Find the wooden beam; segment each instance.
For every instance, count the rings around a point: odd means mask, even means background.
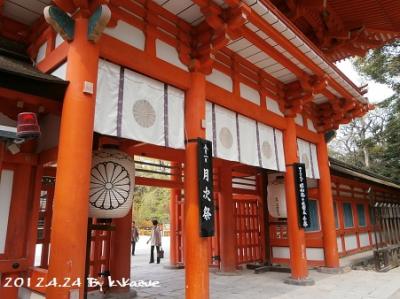
[[[53,0],[54,4],[58,6],[60,8],[66,12],[71,13],[75,12],[75,11],[77,8],[72,0]]]
[[[315,75],[320,76],[325,75],[325,71],[321,69],[318,65],[309,58],[297,47],[288,40],[279,32],[274,28],[268,24],[267,24],[265,20],[256,13],[253,13],[248,16],[249,21],[273,39],[292,55],[298,59],[303,65],[311,70]],[[331,86],[344,96],[348,98],[353,98],[353,95],[337,82],[333,79],[329,77],[327,80],[330,86]],[[279,16],[280,14],[275,7],[272,6],[269,2],[263,1],[263,4],[269,9]],[[291,28],[294,33],[300,36],[302,35],[297,28]],[[325,61],[334,69],[337,69],[329,61]],[[315,52],[323,58],[325,56],[317,51]],[[346,78],[344,79],[347,81],[356,88],[352,82],[351,82]],[[309,45],[311,49],[313,49],[313,45]]]
[[[375,40],[368,39],[364,37],[359,37],[352,42],[355,44],[357,44],[362,45],[369,48],[373,48],[378,47],[382,45],[382,42]]]
[[[174,188],[178,189],[182,189],[184,186],[183,182],[174,181],[151,178],[135,176],[135,185],[151,186],[155,187],[168,188],[174,189]]]
[[[58,147],[54,147],[56,148],[49,149],[40,153],[38,159],[38,165],[45,165],[51,163],[57,163]]]
[[[28,270],[29,264],[28,259],[25,257],[21,258],[11,259],[4,260],[0,260],[0,273],[7,273],[22,272]],[[18,264],[18,267],[16,268],[15,269],[14,264]]]
[[[82,9],[87,9],[89,8],[88,1],[89,0],[73,0],[73,2],[75,6],[75,7],[79,8],[78,7]]]
[[[25,43],[27,42],[27,38],[30,31],[30,27],[29,26],[16,21],[9,18],[5,16],[1,15],[1,10],[0,13],[0,32],[1,36],[2,36],[9,39],[20,42]]]
[[[49,112],[60,115],[61,111],[61,107],[62,107],[61,103],[46,98],[25,93],[17,91],[2,87],[0,87],[0,94],[2,98],[6,98],[12,100],[16,102],[20,101],[37,106],[42,106],[44,107],[46,112]]]
[[[304,7],[306,7],[308,9],[321,9],[323,8],[324,0],[298,0],[297,3],[297,5]]]
[[[261,38],[252,31],[246,27],[243,30],[245,38],[263,51],[269,56],[285,67],[291,72],[299,78],[303,78],[306,77],[306,73],[286,57],[274,48],[268,44]]]

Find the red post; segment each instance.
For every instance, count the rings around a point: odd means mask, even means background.
[[[319,200],[321,211],[321,222],[322,226],[325,263],[326,267],[331,268],[339,268],[339,259],[336,236],[336,231],[333,200],[331,186],[331,176],[329,166],[328,152],[326,143],[323,134],[321,134],[320,139],[317,145],[318,162],[320,175],[319,186],[320,202]]]
[[[170,194],[170,265],[173,267],[177,266],[178,262],[178,238],[177,233],[178,227],[177,218],[178,200],[181,194],[181,189],[173,188]],[[172,162],[171,165],[171,180],[178,182],[182,179],[180,176],[181,172],[180,163]]]
[[[298,213],[294,174],[293,163],[298,163],[297,148],[296,125],[294,119],[295,118],[287,118],[287,127],[284,133],[284,148],[286,165],[285,186],[287,211],[288,231],[290,254],[291,278],[285,281],[285,282],[293,284],[309,284],[308,273],[306,253],[306,247],[304,229],[299,228],[298,217]]]
[[[1,181],[1,177],[3,168],[3,164],[5,149],[5,142],[1,141],[0,142],[0,183]],[[0,280],[0,298],[5,297],[6,295],[7,290],[4,288],[2,288],[2,287],[5,277],[2,277]],[[17,298],[17,292],[14,297],[9,296],[11,297],[9,298]]]
[[[86,245],[88,216],[88,203],[92,149],[93,129],[95,106],[95,95],[83,93],[84,81],[92,82],[96,88],[99,54],[98,45],[88,41],[87,36],[88,20],[79,16],[75,20],[75,32],[74,39],[70,44],[67,59],[67,79],[70,83],[67,89],[63,103],[57,164],[58,164],[56,180],[51,237],[51,251],[48,276],[49,280],[56,279],[58,283],[63,283],[66,278],[74,282],[79,279],[81,283],[79,289],[80,298],[83,298],[85,275]],[[47,299],[70,299],[70,293],[78,293],[70,287],[52,287],[47,287]]]
[[[18,288],[14,286],[13,285],[14,281],[19,277],[19,273],[2,273],[1,277],[0,278],[0,298],[15,299],[19,298],[18,297]],[[12,286],[8,287],[4,287],[7,283]]]
[[[132,212],[130,211],[127,216],[118,219],[114,219],[113,222],[115,225],[115,229],[112,233],[111,238],[110,265],[110,273],[112,280],[121,281],[130,279],[131,259],[131,243],[132,221]],[[129,286],[125,287],[118,287],[112,288],[111,292],[118,293],[129,292]]]
[[[236,270],[236,262],[235,225],[236,225],[234,217],[234,202],[232,196],[232,168],[225,165],[219,169],[220,174],[219,179],[220,187],[219,205],[220,235],[220,259],[221,257],[220,270],[223,272],[232,272]]]
[[[209,253],[208,238],[200,237],[199,201],[198,194],[198,185],[197,144],[192,142],[188,142],[186,147],[185,158],[185,174],[184,227],[184,244],[185,248],[184,252],[185,258],[185,293],[186,299],[209,299],[209,272],[208,268],[209,258]],[[205,129],[202,128],[202,122],[205,118],[205,74],[195,71],[191,73],[191,86],[187,92],[185,104],[185,124],[188,141],[200,137],[205,138]]]

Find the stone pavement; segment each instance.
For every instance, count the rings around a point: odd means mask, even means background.
[[[210,273],[210,291],[212,299],[244,299],[267,299],[271,298],[278,299],[332,299],[336,298],[343,299],[400,299],[400,267],[385,273],[379,273],[371,271],[355,270],[348,273],[337,275],[324,274],[311,270],[310,275],[316,282],[315,286],[300,287],[283,284],[283,280],[289,275],[284,273],[268,273],[256,274],[248,270],[243,270],[236,276],[224,276]],[[149,247],[145,243],[148,237],[142,236],[137,245],[137,253],[132,260],[132,280],[157,280],[161,283],[159,288],[137,288],[138,298],[155,299],[184,299],[184,270],[175,270],[165,269],[162,264],[168,264],[168,258],[169,238],[163,238],[163,243],[166,256],[161,265],[153,264],[148,264],[149,256]]]

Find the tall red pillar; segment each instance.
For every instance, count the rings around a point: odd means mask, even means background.
[[[208,268],[209,260],[209,247],[208,238],[204,238],[200,237],[200,230],[198,186],[197,144],[189,141],[205,137],[205,130],[202,126],[202,122],[205,118],[205,106],[206,102],[205,93],[205,75],[197,71],[191,72],[191,86],[186,93],[185,108],[185,125],[188,142],[186,146],[185,156],[184,183],[185,198],[184,203],[184,242],[185,250],[184,254],[185,258],[185,299],[209,299],[209,272]]]
[[[113,222],[115,225],[115,229],[112,233],[111,239],[110,262],[110,274],[112,279],[117,281],[121,281],[130,279],[131,261],[131,243],[132,221],[132,211],[130,211],[127,216],[118,219],[114,219]],[[130,291],[129,286],[125,287],[121,287],[117,286],[117,287],[111,289],[111,293],[126,293]]]
[[[320,173],[319,188],[320,199],[319,201],[321,213],[321,222],[322,226],[325,263],[326,267],[331,268],[339,268],[339,259],[336,236],[336,231],[333,200],[331,186],[331,179],[327,146],[323,133],[321,134],[320,139],[317,145],[318,164]]]
[[[175,268],[178,264],[178,238],[177,234],[178,226],[177,212],[178,206],[178,201],[181,194],[181,189],[177,188],[172,188],[170,195],[170,266]],[[180,182],[181,178],[181,172],[180,163],[172,162],[171,165],[171,180],[175,182]]]
[[[21,276],[17,273],[2,273],[1,277],[0,278],[0,298],[15,299],[19,298],[18,297],[18,288],[14,286],[12,284],[15,280]],[[10,287],[3,287],[7,284],[11,285]]]
[[[75,20],[75,31],[74,40],[70,43],[67,58],[67,80],[70,82],[65,95],[62,112],[59,142],[56,179],[51,236],[51,251],[48,276],[49,280],[56,279],[58,283],[63,283],[66,277],[73,282],[79,279],[81,283],[79,290],[68,287],[47,287],[47,299],[69,299],[70,295],[75,296],[79,293],[82,299],[85,279],[86,240],[87,236],[88,212],[88,203],[92,149],[93,129],[95,105],[95,95],[83,93],[84,81],[92,82],[96,86],[99,55],[98,45],[88,41],[87,37],[88,19],[78,16]]]
[[[236,261],[235,238],[235,230],[234,207],[232,195],[232,168],[224,165],[219,171],[220,192],[219,197],[219,220],[220,228],[219,232],[220,238],[220,270],[223,272],[234,272],[236,269]]]
[[[294,171],[293,164],[298,162],[297,148],[296,125],[294,119],[295,118],[287,118],[287,127],[284,133],[284,148],[286,165],[285,186],[287,211],[288,233],[290,252],[290,257],[291,277],[285,281],[286,283],[300,285],[309,285],[314,284],[314,281],[308,278],[308,273],[306,253],[306,246],[304,229],[299,228],[297,202],[295,184]]]

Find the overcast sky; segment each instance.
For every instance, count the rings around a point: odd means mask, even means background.
[[[358,86],[365,85],[363,84],[368,83],[368,92],[366,95],[371,103],[376,103],[381,101],[387,98],[393,94],[393,92],[390,88],[385,85],[380,84],[373,81],[369,81],[365,82],[358,73],[355,69],[350,60],[345,60],[336,64],[339,69],[345,74]]]

